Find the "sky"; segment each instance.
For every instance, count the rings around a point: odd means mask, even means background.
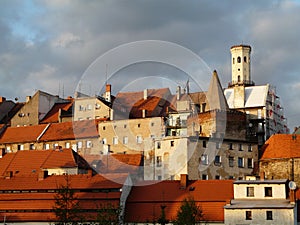
[[[150,0],[100,0],[1,0],[0,15],[0,95],[13,100],[24,101],[26,96],[32,95],[38,90],[65,97],[69,95],[74,96],[74,91],[83,89],[91,94],[98,93],[107,81],[112,84],[113,92],[133,90],[139,91],[146,87],[153,87],[184,85],[189,79],[196,82],[200,88],[205,90],[210,79],[210,71],[217,70],[222,85],[225,89],[231,80],[230,46],[242,44],[251,45],[251,78],[257,85],[268,83],[276,88],[291,130],[300,124],[300,106],[299,102],[300,90],[300,27],[300,1],[260,0],[188,0]],[[194,71],[198,71],[201,76],[187,74],[193,66],[194,55],[200,58]],[[88,78],[91,70],[97,73],[96,78]],[[178,61],[187,62],[184,69],[178,65]],[[155,40],[159,45],[153,46],[146,40]],[[150,54],[151,62],[147,62],[146,54]],[[144,46],[143,50],[137,49],[137,45]],[[140,60],[132,56],[136,55]]]

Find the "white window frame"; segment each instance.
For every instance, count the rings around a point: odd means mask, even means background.
[[[116,136],[117,137],[113,137],[113,145],[117,145],[118,143],[118,137]]]
[[[127,145],[128,143],[128,136],[124,136],[123,139],[123,144]]]

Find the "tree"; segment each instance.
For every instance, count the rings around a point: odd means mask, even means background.
[[[162,225],[168,224],[170,222],[166,219],[165,210],[166,206],[164,205],[159,206],[161,207],[161,214],[158,220],[158,223]]]
[[[54,196],[55,202],[53,209],[57,218],[58,222],[55,224],[62,225],[70,224],[74,225],[78,223],[80,218],[78,214],[80,209],[78,201],[75,195],[74,191],[70,186],[70,182],[69,177],[67,174],[65,178],[67,184],[59,186],[57,194]]]
[[[120,207],[115,207],[113,204],[109,203],[107,204],[102,204],[98,207],[96,221],[97,222],[102,225],[118,225],[119,223],[119,221]]]
[[[201,220],[203,216],[202,210],[200,206],[197,206],[193,198],[191,196],[190,198],[186,198],[182,203],[180,208],[177,213],[177,217],[175,223],[177,225],[193,225],[197,222]]]

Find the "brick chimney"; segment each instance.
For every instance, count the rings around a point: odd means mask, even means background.
[[[188,175],[186,174],[181,174],[180,177],[180,189],[186,189],[188,182]]]
[[[6,98],[1,96],[0,97],[0,103],[7,101],[6,100]]]
[[[111,84],[106,84],[105,99],[107,102],[111,102]]]
[[[38,180],[40,181],[45,179],[48,175],[48,171],[46,170],[40,170],[38,176]]]
[[[0,149],[0,158],[2,158],[6,153],[5,148],[1,148],[3,149]]]
[[[261,171],[260,174],[260,179],[261,181],[265,180],[265,172]]]

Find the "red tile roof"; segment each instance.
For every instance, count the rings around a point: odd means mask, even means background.
[[[7,171],[13,171],[13,176],[36,175],[39,173],[40,169],[60,168],[64,168],[77,167],[77,162],[74,157],[72,149],[63,149],[59,151],[57,150],[28,150],[20,151],[13,153],[8,153],[3,156],[0,160],[0,176],[4,176]]]
[[[63,185],[66,185],[66,176],[49,176],[43,180],[39,180],[31,176],[21,176],[8,179],[0,178],[0,218],[4,218],[5,215],[7,223],[20,221],[25,222],[43,222],[56,221],[55,215],[53,211],[55,191]],[[96,217],[96,210],[100,208],[100,203],[103,204],[109,203],[117,207],[120,203],[121,193],[121,189],[128,174],[118,174],[119,183],[114,182],[111,180],[117,178],[112,176],[107,178],[99,175],[92,176],[87,174],[85,175],[68,175],[69,187],[75,190],[75,195],[78,200],[80,208],[83,209],[83,214],[85,218],[92,216]],[[92,212],[89,210],[95,210]]]
[[[120,108],[125,108],[128,113],[129,111],[129,118],[138,118],[142,117],[142,110],[147,110],[147,117],[162,116],[165,112],[165,105],[168,104],[168,99],[171,94],[169,88],[163,88],[161,89],[147,89],[147,99],[144,99],[144,91],[136,92],[126,92],[118,93],[115,99],[113,104],[114,104],[113,108],[120,110]]]
[[[47,126],[46,124],[42,124],[42,125],[29,126],[15,127],[8,127],[5,132],[4,132],[0,138],[0,142],[1,144],[8,143],[22,143],[35,142],[39,136],[46,127]]]
[[[74,102],[68,102],[66,103],[56,103],[52,108],[40,122],[41,123],[58,123],[59,121],[59,110],[66,111],[67,111],[72,107],[73,103]]]
[[[202,208],[205,221],[217,221],[219,222],[224,221],[224,210],[223,208],[227,201],[233,198],[233,181],[229,180],[210,180],[206,181],[200,180],[198,181],[189,181],[186,189],[180,189],[180,181],[164,181],[153,184],[150,182],[146,182],[138,183],[137,186],[133,187],[126,204],[126,209],[125,213],[127,222],[148,222],[157,221],[161,212],[160,205],[166,205],[165,211],[167,219],[172,220],[176,219],[177,212],[183,200],[188,197],[192,196],[197,204]]]
[[[51,124],[50,126],[43,135],[40,139],[40,141],[48,141],[69,140],[77,138],[84,138],[97,137],[99,136],[97,128],[97,121],[93,120],[86,120],[82,121],[75,121],[71,122],[55,123]]]
[[[263,154],[262,152],[261,160],[269,159],[284,158],[299,158],[300,156],[300,135],[292,134],[275,134],[277,135],[272,135],[265,143],[262,148]]]
[[[104,173],[138,173],[140,169],[143,164],[143,158],[142,154],[112,154],[108,155],[88,155],[84,156],[84,157],[90,165],[96,165],[96,171],[101,174]]]

